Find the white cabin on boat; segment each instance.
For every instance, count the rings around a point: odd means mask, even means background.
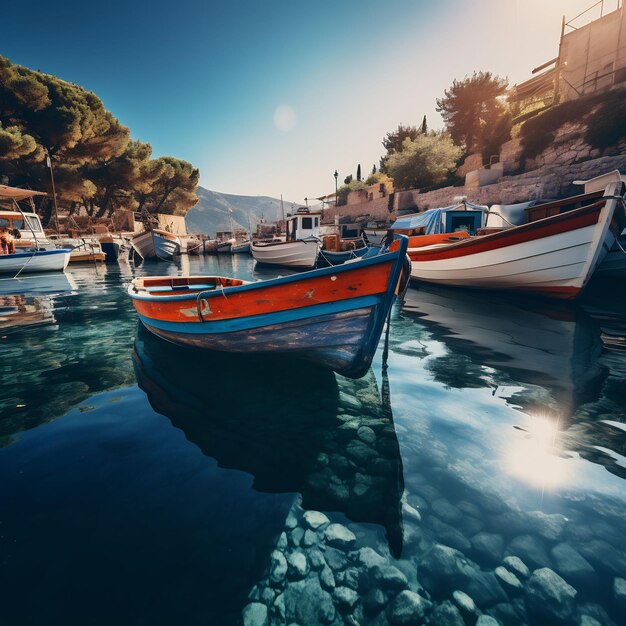
[[[310,212],[305,209],[299,209],[296,213],[286,218],[286,237],[287,241],[292,241],[316,237],[320,235],[321,212]]]
[[[55,247],[48,239],[45,234],[39,216],[34,213],[30,213],[0,209],[0,228],[6,228],[10,232],[15,234],[14,244],[18,248],[33,247],[36,241],[38,248],[54,249]]]

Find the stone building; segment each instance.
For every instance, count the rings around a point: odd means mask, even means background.
[[[558,56],[532,71],[538,75],[513,87],[509,100],[519,105],[521,116],[535,109],[575,99],[583,95],[610,90],[616,87],[626,86],[626,12],[624,8],[623,0],[619,0],[616,9],[603,15],[604,4],[599,2],[595,4],[586,11],[567,21],[563,17]],[[591,10],[600,10],[600,17],[585,24],[580,22],[590,15]]]

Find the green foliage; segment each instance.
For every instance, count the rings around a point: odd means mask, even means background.
[[[348,185],[352,182],[353,178],[351,174],[344,179],[344,185]]]
[[[365,180],[365,185],[368,186],[380,183],[391,183],[392,181],[390,177],[386,174],[382,172],[374,172]]]
[[[626,93],[623,91],[609,94],[594,113],[588,121],[588,125],[584,140],[594,148],[603,149],[617,144],[621,141],[626,138]]]
[[[587,127],[584,140],[595,148],[602,149],[615,145],[626,136],[626,91],[622,90],[608,93],[603,93],[586,96],[554,106],[530,118],[521,126],[520,133],[523,159],[535,158],[555,141],[555,132],[564,124],[584,121]]]
[[[383,146],[386,150],[388,155],[389,155],[403,151],[404,142],[406,139],[415,140],[420,133],[420,130],[414,126],[405,126],[400,124],[396,130],[388,132],[382,142]]]
[[[368,186],[362,181],[352,180],[350,182],[344,185],[338,189],[337,196],[337,206],[342,206],[346,204],[348,195],[350,192],[364,189]]]
[[[54,167],[56,188],[61,206],[83,205],[90,214],[100,216],[109,215],[118,207],[134,209],[142,203],[155,210],[184,213],[197,201],[194,191],[198,181],[198,172],[188,163],[169,157],[151,160],[151,146],[130,140],[130,132],[108,111],[97,96],[81,87],[52,76],[13,64],[0,55],[0,177],[5,177],[14,185],[22,185],[41,190],[49,190],[49,171],[46,165],[46,153],[50,155]],[[50,216],[51,198],[37,199],[45,222]]]
[[[394,184],[397,189],[406,189],[421,188],[440,183],[453,171],[462,153],[462,149],[454,144],[449,135],[441,133],[429,135],[419,135],[415,140],[405,139],[402,151],[389,156],[387,163],[388,174],[393,178]]]
[[[509,80],[493,75],[489,72],[475,72],[472,76],[461,81],[455,79],[451,87],[444,92],[444,97],[437,100],[437,111],[441,114],[447,129],[456,145],[464,146],[468,153],[477,152],[488,158],[490,154],[497,153],[502,143],[510,137],[511,121],[502,98],[506,93]]]

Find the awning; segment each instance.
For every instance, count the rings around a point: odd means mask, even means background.
[[[20,201],[26,199],[36,196],[48,195],[46,193],[25,189],[11,187],[4,185],[0,185],[0,198],[12,199],[16,201]]]
[[[483,205],[475,205],[469,202],[452,205],[447,207],[430,209],[426,211],[400,218],[393,223],[390,228],[393,230],[411,230],[421,228],[425,228],[425,234],[438,234],[444,232],[444,228],[442,216],[445,212],[456,210],[470,210],[489,211],[488,207]]]

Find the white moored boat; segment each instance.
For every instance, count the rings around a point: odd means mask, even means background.
[[[46,195],[40,192],[0,185],[0,200],[11,203],[15,210],[0,210],[0,274],[7,275],[30,274],[44,272],[63,272],[68,265],[71,249],[57,249],[54,244],[47,239],[37,214],[33,212],[26,212],[21,209],[18,202],[28,200],[32,204],[32,197]]]
[[[152,260],[172,260],[173,256],[180,253],[181,247],[179,238],[175,235],[169,232],[163,230],[151,229],[133,236],[132,243],[137,252],[145,259]]]
[[[263,264],[297,268],[313,268],[316,264],[320,249],[319,231],[321,214],[300,209],[297,213],[287,218],[286,223],[286,241],[263,243],[252,243],[250,248],[252,255],[257,262]]]
[[[597,192],[536,206],[529,210],[529,223],[508,228],[486,229],[487,233],[464,238],[457,242],[415,247],[412,242],[421,238],[412,237],[408,253],[412,263],[411,278],[428,282],[473,288],[527,291],[554,297],[573,298],[583,289],[622,229],[626,220],[623,205],[624,184],[620,181],[608,184],[604,192]]]

